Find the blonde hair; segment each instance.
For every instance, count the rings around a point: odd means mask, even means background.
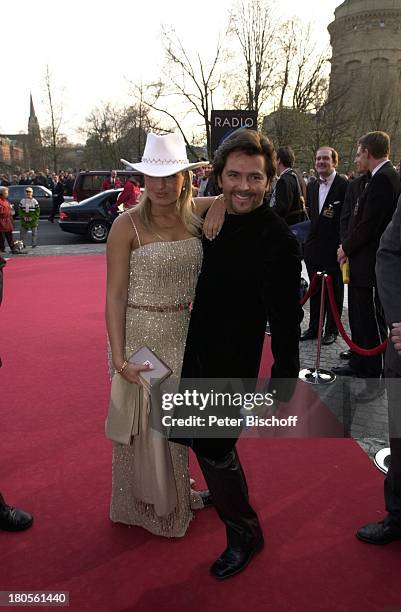
[[[183,171],[184,179],[182,190],[176,204],[177,210],[177,214],[190,234],[197,236],[200,234],[202,223],[201,219],[194,213],[195,207],[192,196],[192,171]],[[151,201],[145,189],[135,209],[138,213],[139,218],[142,224],[146,229],[150,230],[152,225]]]

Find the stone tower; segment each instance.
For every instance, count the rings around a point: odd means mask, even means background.
[[[343,133],[342,142],[348,141],[349,150],[342,153],[353,157],[354,143],[360,135],[371,130],[382,130],[388,132],[392,140],[392,159],[399,161],[401,154],[401,0],[346,0],[335,9],[335,19],[328,27],[331,39],[332,51],[330,86],[330,99],[332,105],[333,121],[337,120],[339,132]]]
[[[33,103],[32,94],[30,94],[30,113],[28,123],[28,140],[29,162],[30,167],[38,171],[43,170],[43,155],[41,133],[39,123],[35,111]]]

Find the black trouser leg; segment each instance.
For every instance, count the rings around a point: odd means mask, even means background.
[[[313,334],[317,335],[318,331],[319,321],[320,308],[321,294],[321,284],[319,281],[317,285],[312,293],[309,300],[310,310],[309,326],[308,328]],[[316,272],[320,270],[310,264],[311,263],[306,262],[307,269],[309,278],[311,282]]]
[[[226,526],[228,545],[234,548],[244,546],[262,539],[262,532],[257,515],[249,503],[248,491],[245,476],[235,448],[217,460],[197,455],[198,461],[204,476],[214,504],[220,518]]]
[[[348,286],[348,318],[351,335],[352,340],[355,342],[355,336],[357,325],[357,319],[358,315],[355,303],[355,297],[353,292],[353,288],[350,283]]]
[[[349,289],[352,296],[352,300],[354,313],[353,318],[353,341],[362,348],[374,348],[383,342],[387,335],[387,328],[382,307],[376,287],[352,287],[351,284]],[[351,358],[349,363],[351,368],[359,375],[366,378],[381,378],[384,368],[384,354],[368,357],[359,355],[354,353]]]
[[[13,236],[12,232],[0,232],[0,251],[5,251],[5,241],[6,239],[10,249],[13,251],[15,247],[14,242]]]
[[[344,285],[342,279],[342,274],[341,270],[338,266],[337,268],[328,272],[332,279],[333,291],[336,305],[340,318],[342,314],[344,293]],[[326,318],[325,334],[331,334],[338,335],[338,329],[333,316],[328,298],[327,289],[326,292],[325,306]]]
[[[387,519],[397,530],[401,530],[401,375],[386,367],[386,384],[388,400],[389,418],[390,444],[391,457],[389,469],[384,482],[384,493],[386,508],[389,515]]]
[[[52,210],[50,216],[49,215],[49,220],[54,220],[55,217],[58,213],[60,205],[53,202]]]

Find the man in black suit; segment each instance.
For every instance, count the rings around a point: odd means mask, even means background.
[[[350,178],[347,189],[340,220],[340,233],[341,243],[345,240],[348,234],[355,207],[361,195],[364,190],[369,179],[367,161],[361,158],[357,155],[354,161],[357,171],[357,176],[353,176],[352,181]],[[357,315],[352,299],[352,290],[348,285],[348,319],[352,338],[354,339],[358,323],[356,319]],[[340,353],[340,358],[344,360],[349,360],[352,354],[352,350],[348,349]]]
[[[60,206],[64,201],[64,186],[61,180],[61,177],[56,177],[56,182],[53,188],[53,204],[51,213],[48,220],[53,223],[56,214],[58,214]]]
[[[315,160],[316,168],[319,179],[307,185],[307,201],[311,222],[311,231],[305,245],[304,256],[310,280],[317,271],[324,271],[331,275],[337,308],[341,316],[343,303],[343,285],[341,271],[337,261],[337,252],[340,242],[340,218],[348,181],[336,173],[336,168],[338,164],[338,154],[333,148],[324,146],[317,151]],[[320,287],[318,286],[313,293],[310,299],[310,318],[308,330],[301,337],[301,341],[310,340],[316,338],[318,334],[320,303]],[[322,343],[328,345],[334,342],[339,334],[326,297],[325,304],[325,330]]]
[[[387,323],[391,329],[391,339],[388,343],[385,359],[385,377],[388,401],[391,461],[384,485],[384,493],[387,515],[383,521],[370,523],[359,529],[356,535],[362,541],[373,544],[386,544],[401,538],[401,378],[401,199],[400,197],[394,216],[382,235],[377,255],[376,272],[378,289],[385,314]]]
[[[277,174],[279,177],[271,197],[270,204],[275,213],[284,219],[289,226],[300,222],[304,220],[304,212],[303,203],[305,202],[306,190],[305,182],[296,173],[293,169],[295,161],[295,156],[291,147],[280,147],[277,151]]]
[[[387,336],[387,327],[383,310],[377,290],[375,270],[376,256],[381,237],[395,210],[398,197],[401,191],[400,177],[389,160],[390,140],[386,133],[377,131],[366,134],[358,142],[357,158],[367,167],[369,179],[357,202],[350,219],[347,234],[338,252],[339,263],[343,263],[348,259],[350,267],[350,281],[349,290],[352,315],[354,322],[353,339],[357,345],[367,349],[375,347],[382,343]],[[384,369],[384,354],[368,357],[354,353],[350,359],[348,367],[333,368],[338,375],[357,376],[366,379],[366,388],[356,397],[360,401],[371,401],[382,389],[373,381],[382,377]]]

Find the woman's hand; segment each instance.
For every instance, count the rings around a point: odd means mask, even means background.
[[[226,210],[226,206],[224,198],[225,196],[221,195],[216,197],[209,209],[206,216],[203,226],[203,231],[205,236],[210,240],[215,239],[218,234],[224,223]]]
[[[136,384],[142,386],[142,382],[139,376],[139,372],[149,371],[154,369],[152,366],[148,365],[132,363],[129,362],[127,366],[123,370],[120,374],[124,379],[133,384]]]
[[[391,331],[391,339],[394,345],[395,350],[397,351],[400,356],[401,356],[401,323],[394,323],[392,328]]]

